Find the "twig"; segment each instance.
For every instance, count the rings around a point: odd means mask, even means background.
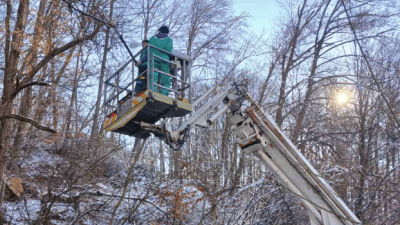
[[[132,163],[130,168],[129,169],[127,176],[122,194],[117,204],[115,205],[110,222],[109,224],[112,225],[117,211],[120,206],[122,202],[125,197],[125,194],[127,190],[129,182],[130,182],[133,170],[135,165],[139,159],[140,155],[143,150],[147,139],[144,139],[142,145],[139,150],[135,155],[134,161]]]
[[[344,2],[345,1],[341,0],[342,4],[346,14],[349,24],[355,38],[357,44],[365,61],[367,65],[367,67],[375,83],[385,102],[389,109],[390,113],[397,124],[399,130],[400,126],[400,122],[397,117],[394,111],[390,105],[388,100],[384,93],[383,92],[378,81],[378,80],[375,75],[364,51],[361,45],[359,40],[352,23],[350,19],[350,17]]]
[[[30,218],[29,210],[27,206],[27,201],[25,197],[23,197],[25,209],[26,209],[28,222],[29,224],[33,224],[32,223],[30,219]]]
[[[136,63],[136,61],[133,54],[123,38],[122,34],[120,34],[116,27],[113,23],[99,18],[90,14],[86,13],[73,5],[72,3],[67,1],[68,0],[63,0],[68,6],[72,11],[72,9],[80,13],[85,16],[89,17],[96,21],[101,23],[108,27],[112,28],[118,36],[120,40],[123,44],[124,46],[127,50],[129,54],[132,58],[135,63]]]
[[[97,26],[94,31],[90,34],[89,35],[78,38],[58,48],[55,48],[46,55],[37,65],[33,67],[31,71],[27,74],[25,79],[21,82],[21,86],[23,86],[28,83],[28,81],[32,80],[32,79],[38,71],[44,67],[49,61],[59,54],[60,54],[83,42],[88,40],[92,40],[100,31],[101,26]]]
[[[0,116],[0,120],[6,118],[11,118],[25,122],[29,123],[35,127],[41,130],[43,130],[52,133],[57,133],[56,131],[48,127],[43,126],[39,124],[33,120],[25,117],[13,114],[9,115],[6,115]]]
[[[334,215],[338,217],[339,219],[346,220],[355,224],[360,224],[359,221],[355,221],[351,219],[346,216],[343,216],[338,214],[330,209],[324,207],[318,204],[313,202],[313,201],[302,196],[294,192],[288,188],[283,185],[279,183],[278,183],[280,186],[281,187],[284,189],[297,197],[302,199],[308,202],[318,208]]]

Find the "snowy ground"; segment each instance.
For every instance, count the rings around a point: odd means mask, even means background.
[[[44,150],[37,150],[26,160],[21,165],[21,173],[17,175],[22,178],[26,192],[24,198],[18,201],[4,203],[6,211],[5,224],[35,224],[42,207],[51,206],[50,220],[51,224],[71,224],[75,220],[81,224],[103,224],[108,222],[112,212],[122,193],[122,185],[125,178],[103,178],[96,182],[81,182],[70,186],[63,173],[59,168],[65,167],[66,161],[61,157]],[[153,220],[160,222],[171,219],[165,216],[175,207],[175,211],[182,212],[182,220],[187,224],[195,223],[184,216],[184,212],[188,213],[206,207],[210,207],[209,203],[204,200],[204,193],[197,188],[188,184],[180,189],[176,189],[176,183],[160,183],[145,176],[144,172],[134,171],[135,181],[130,186],[120,207],[117,212],[116,220],[124,220],[128,223],[151,224]],[[52,194],[49,198],[48,186],[50,175],[55,186],[50,189]],[[140,201],[140,205],[133,214],[131,209],[135,209]],[[73,198],[77,196],[83,196],[74,202]],[[180,202],[176,206],[174,202]],[[179,212],[177,217],[181,216]]]

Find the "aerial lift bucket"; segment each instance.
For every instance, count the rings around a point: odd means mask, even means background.
[[[166,53],[170,56],[170,60],[166,60],[154,54],[148,58],[147,69],[143,74],[147,74],[147,90],[137,93],[132,96],[135,82],[141,75],[135,78],[133,59],[127,62],[104,82],[105,87],[104,96],[105,101],[104,106],[106,110],[111,107],[114,111],[106,117],[105,126],[105,131],[109,131],[139,138],[146,138],[150,136],[150,132],[141,128],[140,122],[154,124],[163,118],[182,117],[193,111],[189,99],[191,99],[190,84],[190,66],[191,68],[190,56],[174,50],[170,53],[149,44],[147,47],[139,51],[134,57],[136,57],[145,49],[149,55],[150,48],[154,48]],[[169,76],[173,84],[171,87],[166,87],[156,82],[149,82],[152,78],[154,72],[162,73],[165,76]],[[155,59],[170,64],[171,73],[160,71],[154,67]],[[123,83],[129,77],[123,77],[123,70],[132,62],[132,81],[128,83]],[[158,93],[160,89],[168,89],[171,95],[167,96]],[[129,92],[122,100],[118,97],[125,91]],[[113,94],[110,96],[106,96],[109,92],[106,90],[110,90]],[[152,91],[158,89],[158,92]],[[132,86],[132,90],[128,89]]]

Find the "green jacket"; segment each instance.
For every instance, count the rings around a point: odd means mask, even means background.
[[[149,44],[164,50],[171,53],[173,48],[173,42],[171,38],[170,37],[160,38],[156,36],[158,35],[155,35],[151,37],[149,41]],[[151,48],[150,52],[150,56],[151,58],[153,54],[158,56],[166,60],[169,60],[169,55],[165,53],[160,51],[157,49]]]

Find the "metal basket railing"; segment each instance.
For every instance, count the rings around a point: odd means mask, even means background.
[[[150,44],[143,48],[134,55],[134,59],[138,56],[145,50],[147,54],[147,63],[145,71],[135,77],[136,72],[134,60],[131,59],[123,65],[115,72],[106,78],[104,85],[104,90],[103,94],[104,100],[103,106],[107,116],[112,111],[118,114],[120,109],[118,106],[121,100],[126,100],[126,98],[136,94],[134,93],[135,85],[140,77],[146,73],[147,85],[147,90],[151,90],[153,91],[156,86],[156,92],[159,92],[163,89],[170,91],[175,99],[176,101],[187,97],[190,101],[192,93],[190,89],[191,79],[190,73],[191,63],[189,56],[177,51],[169,52]],[[171,80],[171,86],[167,87],[162,85],[159,78],[155,84],[153,77],[155,71],[161,75],[168,76]],[[169,74],[157,68],[155,68],[154,62],[160,62],[168,64],[171,69]],[[153,54],[150,55],[151,49],[156,49],[161,52],[166,53],[169,57],[169,61],[157,55]],[[131,74],[127,75],[126,70],[131,63]],[[123,97],[121,96],[124,91],[129,92]]]

